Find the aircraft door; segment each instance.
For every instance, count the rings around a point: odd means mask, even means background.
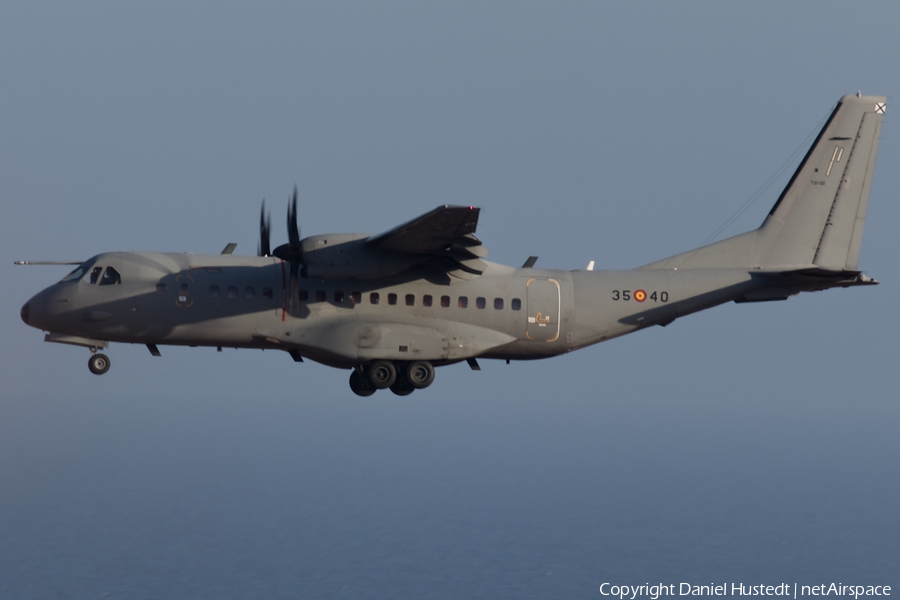
[[[533,341],[555,342],[559,336],[561,299],[560,298],[560,284],[555,279],[539,279],[529,278],[526,283],[527,320],[526,329],[526,339]]]

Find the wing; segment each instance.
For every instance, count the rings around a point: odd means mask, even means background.
[[[482,274],[487,265],[481,260],[488,252],[474,235],[477,225],[480,209],[475,207],[444,205],[383,233],[371,237],[365,242],[368,246],[384,250],[406,254],[427,255],[441,260],[446,263],[450,271],[459,269],[469,274]]]

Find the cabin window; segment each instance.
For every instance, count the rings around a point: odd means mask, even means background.
[[[422,301],[423,306],[430,307],[432,306],[433,300],[432,296],[430,295],[424,295]]]
[[[273,298],[273,289],[269,287],[264,287],[263,290],[262,295],[264,299],[268,300],[272,300]]]
[[[369,298],[370,304],[379,304],[380,298],[380,296],[378,292],[374,292],[370,293]]]
[[[344,292],[342,291],[335,291],[333,294],[333,298],[335,303],[342,303],[344,300]]]
[[[502,310],[504,306],[504,300],[501,298],[495,298],[494,303],[494,308],[498,310]]]
[[[468,298],[465,296],[460,296],[458,300],[458,307],[461,308],[466,308],[468,305]]]
[[[317,290],[316,293],[316,301],[319,302],[324,302],[326,299],[326,292],[323,290]]]
[[[484,297],[477,297],[476,300],[476,307],[479,309],[484,309],[486,305],[486,301]]]
[[[397,294],[395,293],[389,293],[388,296],[388,304],[391,305],[396,305],[397,303]]]
[[[255,288],[253,287],[246,287],[245,290],[245,298],[246,298],[250,299],[255,298]]]
[[[407,294],[405,298],[405,302],[407,306],[414,306],[415,304],[415,295],[411,294]]]
[[[362,300],[361,299],[361,292],[357,291],[355,291],[350,294],[351,303],[355,305],[356,304],[360,304]]]
[[[513,298],[511,302],[511,308],[512,310],[517,311],[521,310],[521,300],[518,298]]]
[[[102,271],[102,267],[96,267],[90,272],[89,280],[91,284],[96,284]]]
[[[236,298],[237,296],[237,287],[235,286],[229,286],[228,285],[226,294],[228,298]]]
[[[450,305],[450,297],[445,295],[441,297],[441,306],[444,307],[449,307]]]
[[[214,298],[218,298],[220,295],[220,290],[219,286],[215,285],[209,287],[209,293],[210,297]],[[159,290],[159,286],[158,284],[157,289],[158,293],[160,293]],[[163,286],[165,285],[163,284],[159,284]]]
[[[164,283],[158,283],[156,286],[156,293],[160,295],[164,294],[166,290],[166,284]]]
[[[309,297],[309,291],[305,289],[302,289],[298,290],[298,299],[301,301],[307,301]]]
[[[103,286],[106,285],[115,285],[121,283],[121,276],[115,269],[111,267],[107,267],[103,274],[101,279],[99,285]]]

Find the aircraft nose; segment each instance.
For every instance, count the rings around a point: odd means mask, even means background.
[[[25,324],[38,329],[49,329],[53,315],[49,310],[52,298],[50,288],[48,288],[31,297],[22,307],[20,313],[21,319]]]

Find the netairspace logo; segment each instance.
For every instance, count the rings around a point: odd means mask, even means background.
[[[635,600],[640,597],[647,597],[651,600],[657,600],[662,596],[776,596],[797,598],[808,596],[852,596],[855,600],[862,596],[890,596],[891,587],[880,585],[845,585],[841,583],[806,585],[783,583],[776,585],[756,585],[740,583],[731,583],[694,585],[690,583],[668,584],[648,584],[636,586],[603,583],[599,589],[601,595],[617,597],[621,600]]]

